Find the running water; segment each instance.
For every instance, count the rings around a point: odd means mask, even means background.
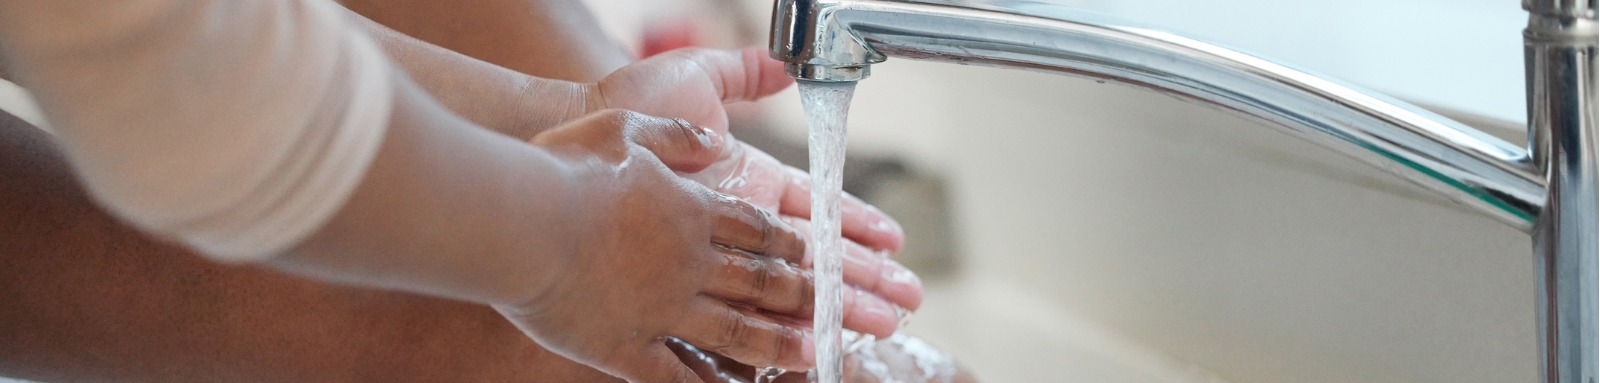
[[[842,256],[840,203],[843,164],[845,159],[847,114],[855,86],[854,82],[829,83],[825,82],[799,81],[799,89],[809,128],[809,148],[812,202],[810,250],[815,274],[815,311],[813,320],[817,366],[812,377],[813,383],[840,383],[843,377],[842,310]]]

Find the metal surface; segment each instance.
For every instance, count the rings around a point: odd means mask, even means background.
[[[1526,150],[1420,108],[1258,57],[1170,33],[1056,5],[1021,2],[980,5],[952,5],[927,2],[876,0],[779,0],[774,14],[772,56],[789,63],[790,74],[799,78],[824,81],[854,81],[865,77],[867,66],[894,57],[1042,71],[1118,82],[1175,95],[1270,122],[1273,126],[1370,163],[1520,229],[1530,231],[1546,194],[1540,177],[1533,170]]]
[[[1522,0],[1523,8],[1533,14],[1538,15],[1547,15],[1568,17],[1575,18],[1585,18],[1594,19],[1593,11],[1597,9],[1596,0]]]
[[[933,0],[776,0],[770,45],[772,57],[787,62],[790,75],[815,81],[858,81],[870,75],[870,65],[894,57],[1039,71],[1111,81],[1169,94],[1269,122],[1271,126],[1364,161],[1533,235],[1538,297],[1538,330],[1544,383],[1595,383],[1600,363],[1600,292],[1596,190],[1595,0],[1523,0],[1531,18],[1525,31],[1531,151],[1411,105],[1287,65],[1171,33],[1057,5],[1010,1],[958,4]]]
[[[1597,223],[1596,144],[1596,27],[1593,1],[1586,4],[1571,0],[1528,0],[1523,3],[1530,13],[1529,25],[1524,33],[1531,145],[1548,184],[1547,208],[1538,221],[1534,235],[1538,332],[1542,382],[1593,383],[1600,371],[1600,352],[1597,348],[1600,302],[1597,293],[1600,270],[1597,261]]]

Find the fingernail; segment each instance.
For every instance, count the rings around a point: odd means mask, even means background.
[[[698,126],[693,129],[700,142],[704,147],[711,148],[719,147],[722,143],[721,135],[716,132],[704,127],[698,127]]]
[[[910,311],[900,306],[895,306],[896,312],[899,318],[899,320],[897,328],[904,328],[908,326],[911,320],[912,315]]]
[[[923,285],[919,277],[913,272],[904,266],[892,260],[884,260],[882,270],[879,277],[883,282],[878,289],[887,297],[893,297],[897,306],[913,309],[920,307],[924,293]]]
[[[906,236],[906,229],[901,229],[901,226],[893,220],[878,220],[869,227],[872,231],[887,232],[895,237]]]
[[[904,266],[893,260],[884,259],[884,265],[881,276],[884,281],[896,284],[917,287],[919,291],[922,284],[919,277],[913,272]]]
[[[866,208],[880,218],[868,226],[873,230],[892,234],[898,237],[903,237],[904,231],[902,227],[895,220],[888,218],[888,215],[874,205],[868,205]]]

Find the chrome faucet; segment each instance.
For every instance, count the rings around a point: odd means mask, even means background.
[[[1522,0],[1531,17],[1524,32],[1530,145],[1515,145],[1407,103],[1284,64],[1168,32],[1062,6],[1020,1],[890,0],[776,0],[772,22],[771,56],[787,63],[787,73],[801,80],[832,82],[858,81],[869,77],[871,66],[892,57],[1049,72],[1126,84],[1171,95],[1251,118],[1380,168],[1532,235],[1538,304],[1537,321],[1543,383],[1594,383],[1600,370],[1600,262],[1596,169],[1596,0]]]

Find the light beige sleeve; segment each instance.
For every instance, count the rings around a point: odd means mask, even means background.
[[[368,38],[347,24],[327,0],[132,0],[110,1],[56,0],[0,0],[0,51],[17,80],[33,91],[80,176],[96,199],[120,217],[151,233],[177,239],[217,259],[233,261],[260,260],[282,252],[309,236],[336,213],[361,180],[382,139],[392,103],[393,82],[388,61]]]

